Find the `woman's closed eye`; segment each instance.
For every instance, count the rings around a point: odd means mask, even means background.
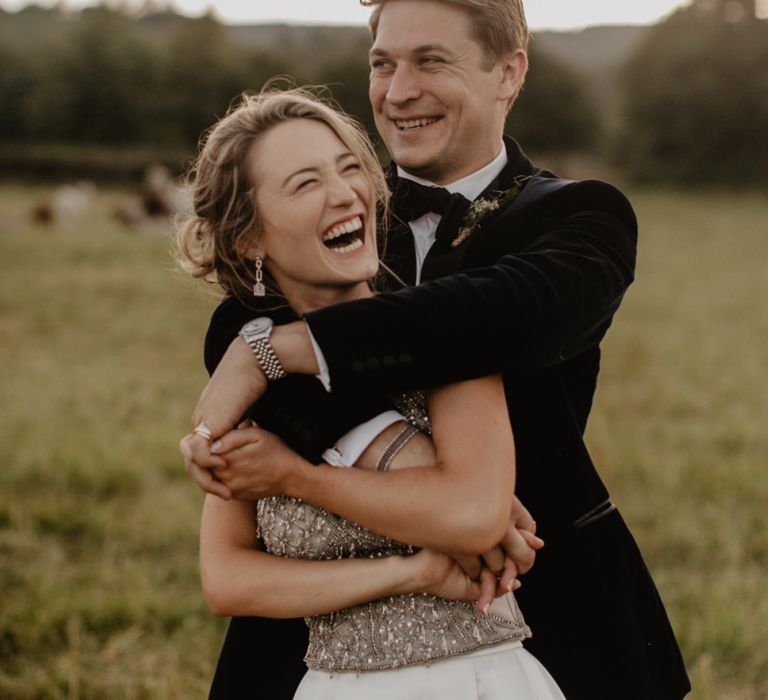
[[[318,182],[318,178],[307,178],[298,182],[296,186],[296,192],[308,189],[314,184]]]

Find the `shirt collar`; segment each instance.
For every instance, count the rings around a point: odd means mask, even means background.
[[[442,186],[451,193],[459,193],[471,201],[477,198],[497,177],[508,163],[508,158],[505,146],[502,142],[498,155],[495,159],[482,168],[456,181]],[[437,186],[433,182],[414,176],[397,166],[398,177],[408,179],[427,186]]]

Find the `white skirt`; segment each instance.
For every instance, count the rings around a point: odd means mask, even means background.
[[[294,700],[565,700],[564,696],[551,676],[537,659],[523,648],[520,642],[511,642],[478,650],[470,653],[431,662],[427,665],[416,665],[393,670],[366,672],[347,671],[330,673],[321,671],[308,670],[294,696]]]

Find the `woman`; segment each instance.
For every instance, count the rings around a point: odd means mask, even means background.
[[[500,378],[490,377],[436,389],[425,400],[418,394],[397,398],[408,419],[389,425],[357,459],[354,466],[390,473],[371,476],[388,480],[408,509],[408,518],[376,522],[380,535],[297,499],[273,497],[251,504],[206,497],[201,528],[201,572],[208,605],[218,614],[308,618],[310,644],[306,659],[310,670],[297,691],[296,698],[368,698],[479,697],[498,698],[562,698],[552,678],[520,644],[530,633],[511,593],[513,582],[510,569],[499,580],[506,594],[481,612],[472,605],[480,590],[441,549],[477,554],[493,547],[505,529],[514,493],[514,444]],[[195,216],[182,230],[182,248],[196,276],[213,276],[229,294],[278,292],[297,314],[372,294],[370,282],[377,272],[376,211],[387,206],[386,182],[370,145],[353,122],[306,93],[293,90],[249,97],[211,130],[198,160],[195,188]],[[298,459],[264,431],[249,425],[222,438],[220,451],[230,463],[246,461],[268,442],[279,459]],[[417,553],[396,539],[423,548]]]

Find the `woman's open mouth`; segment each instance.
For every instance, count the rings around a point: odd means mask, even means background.
[[[357,216],[351,220],[338,224],[330,229],[323,237],[323,244],[333,252],[341,254],[352,252],[363,246],[365,234],[364,224],[361,217]]]

